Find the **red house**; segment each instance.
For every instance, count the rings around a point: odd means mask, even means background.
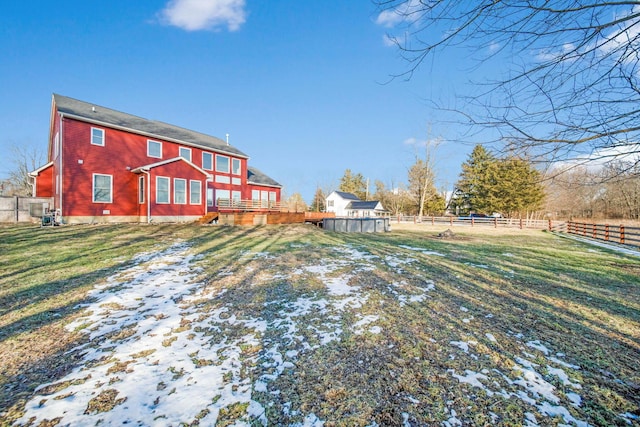
[[[52,101],[48,157],[49,162],[33,172],[35,196],[53,198],[55,207],[64,223],[122,222],[158,222],[195,220],[208,213],[235,206],[269,207],[280,203],[282,185],[248,165],[248,156],[221,139],[161,122],[146,119],[78,100],[54,94]]]

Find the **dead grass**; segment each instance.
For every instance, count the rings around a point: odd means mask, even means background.
[[[242,346],[243,376],[254,382],[272,374],[264,392],[255,391],[252,397],[263,405],[269,424],[282,425],[302,422],[305,415],[313,413],[328,426],[403,425],[439,425],[454,415],[466,425],[522,425],[526,412],[536,413],[543,425],[555,425],[563,420],[541,417],[534,406],[497,394],[497,390],[515,394],[522,390],[516,383],[521,358],[535,363],[574,417],[594,425],[626,425],[620,413],[640,414],[640,292],[640,260],[533,230],[477,228],[452,228],[458,239],[443,240],[433,237],[448,227],[394,225],[392,233],[374,235],[325,233],[309,226],[244,228],[177,226],[132,226],[64,227],[58,229],[0,228],[0,263],[10,267],[0,275],[0,415],[8,423],[20,416],[26,400],[38,385],[61,377],[79,362],[78,354],[66,352],[85,340],[83,335],[65,332],[64,325],[77,318],[88,291],[112,273],[133,264],[138,252],[161,249],[178,240],[189,240],[194,252],[201,256],[199,279],[206,283],[207,298],[197,302],[203,313],[218,313],[219,318],[261,318],[271,325],[261,338],[261,344]],[[578,408],[567,404],[568,394],[577,391],[545,370],[553,356],[581,369],[568,371],[572,382],[581,384],[582,403]],[[328,296],[325,281],[348,276],[348,284],[367,297],[360,305]],[[205,332],[211,342],[238,340],[249,332],[245,326],[220,323]],[[87,412],[105,412],[124,402],[115,389],[106,389],[90,402]],[[220,411],[218,426],[249,419],[246,404],[234,404]],[[294,338],[287,336],[286,314],[292,315],[294,302],[304,300],[316,307],[291,319],[298,326]],[[485,372],[487,389],[462,384],[454,375]],[[324,279],[300,268],[321,265],[329,261],[337,265]],[[269,365],[275,347],[282,356],[291,351],[290,366]],[[352,259],[345,247],[370,255],[368,260]],[[319,309],[322,300],[344,302],[328,306],[321,315]],[[375,320],[356,331],[355,324],[368,316]],[[127,362],[122,362],[113,371],[126,376]],[[215,362],[192,355],[192,359],[205,365]],[[539,342],[551,355],[531,346],[530,342]],[[210,412],[203,412],[188,422],[197,422]],[[184,372],[167,372],[167,381]],[[323,345],[323,337],[334,332],[333,339]],[[189,321],[179,327],[191,329]],[[166,346],[176,338],[167,337]]]

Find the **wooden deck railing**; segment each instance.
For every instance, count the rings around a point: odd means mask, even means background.
[[[216,204],[219,212],[305,212],[304,206],[295,204],[291,204],[284,202],[277,202],[266,200],[251,200],[229,199],[225,199],[219,198]]]

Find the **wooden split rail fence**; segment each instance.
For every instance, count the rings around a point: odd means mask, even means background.
[[[597,240],[640,248],[640,227],[635,227],[622,225],[601,224],[581,222],[574,222],[570,221],[565,223],[563,228],[555,230],[570,234]]]

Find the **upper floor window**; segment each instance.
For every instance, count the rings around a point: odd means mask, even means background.
[[[213,168],[213,156],[212,154],[207,152],[203,152],[202,155],[202,168],[206,170],[212,170]]]
[[[60,149],[59,141],[59,134],[57,131],[54,138],[54,146],[53,159],[55,159],[58,157]]]
[[[103,129],[95,128],[91,127],[91,144],[100,146],[104,146],[105,144],[104,131]]]
[[[237,159],[233,158],[232,161],[232,173],[235,175],[240,175],[241,173],[241,163],[240,159]]]
[[[147,143],[147,154],[149,157],[162,158],[162,145],[161,143],[156,141],[148,140]]]
[[[181,147],[179,149],[179,156],[189,161],[191,161],[191,148]]]
[[[230,171],[229,157],[218,155],[216,155],[216,163],[215,168],[216,172],[229,173]]]

